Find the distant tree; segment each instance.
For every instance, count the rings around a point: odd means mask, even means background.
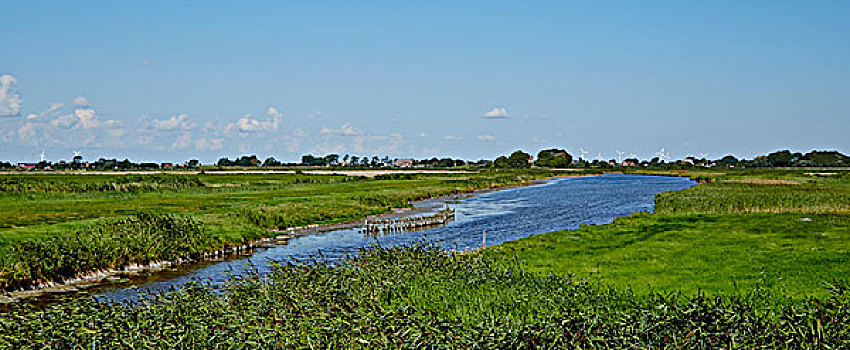
[[[119,169],[124,170],[131,169],[134,165],[130,160],[125,158],[125,159],[121,161],[116,164]]]
[[[356,156],[351,156],[351,164],[358,164],[360,159],[360,157]]]
[[[792,166],[794,158],[793,154],[788,150],[784,150],[776,152],[770,154],[766,157],[767,165],[773,167],[788,167]]]
[[[494,166],[497,168],[526,168],[530,167],[529,159],[531,159],[531,155],[520,150],[517,150],[507,157],[503,156],[498,157],[494,162]]]
[[[282,164],[273,157],[267,157],[262,164],[263,167],[274,167],[279,166]]]
[[[658,166],[660,163],[660,158],[658,157],[653,157],[649,162],[649,166]]]
[[[739,160],[735,157],[731,155],[727,155],[720,159],[720,164],[727,166],[733,166],[739,163]]]
[[[238,158],[235,162],[237,166],[249,167],[252,166],[257,166],[261,165],[261,162],[256,155],[252,155],[250,156],[242,156]]]
[[[565,150],[561,149],[548,149],[546,150],[542,150],[538,153],[537,158],[534,164],[541,167],[558,168],[562,168],[567,167],[572,164],[573,157]]]
[[[498,156],[493,162],[493,166],[497,168],[510,168],[510,163],[507,157],[505,156]]]
[[[808,153],[801,158],[805,165],[824,167],[843,167],[850,166],[850,157],[837,151],[813,151]]]
[[[196,159],[192,159],[187,162],[187,166],[190,168],[197,168],[201,165],[200,164],[199,160]]]
[[[339,160],[340,156],[337,154],[329,154],[324,157],[325,161],[326,164],[333,165],[337,164]]]
[[[232,162],[226,157],[221,157],[216,163],[217,166],[220,167],[224,167],[231,166],[232,164]]]

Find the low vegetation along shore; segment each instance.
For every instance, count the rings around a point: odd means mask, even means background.
[[[67,301],[39,308],[22,305],[0,313],[0,347],[49,349],[84,348],[501,348],[844,348],[850,346],[850,303],[846,280],[850,241],[850,173],[837,171],[826,174],[773,170],[690,171],[662,173],[702,180],[700,186],[656,196],[656,213],[619,218],[612,224],[542,234],[471,253],[449,253],[429,245],[369,250],[335,267],[316,262],[277,266],[272,277],[238,276],[219,294],[198,285],[157,295],[153,299],[119,304],[103,304],[88,300]],[[124,235],[108,227],[115,219],[144,228],[148,220],[161,220],[188,234],[200,223],[205,241],[237,240],[233,227],[256,227],[241,234],[245,240],[269,227],[290,225],[303,220],[342,220],[400,205],[417,196],[434,195],[500,183],[515,183],[545,174],[489,173],[485,174],[365,181],[361,179],[293,177],[286,181],[329,181],[321,184],[308,183],[275,192],[271,179],[199,179],[205,186],[190,190],[191,196],[178,195],[188,190],[138,190],[131,195],[144,210],[168,211],[146,218],[125,216],[133,210],[125,192],[75,194],[92,201],[92,209],[65,208],[64,215],[22,217],[7,231],[7,248],[34,237],[62,236],[45,233],[45,224],[68,229],[99,224],[104,235]],[[44,193],[31,198],[59,207],[67,194]],[[324,212],[326,216],[297,219],[287,208],[299,212]],[[3,213],[18,208],[23,214],[25,205],[6,200]],[[245,190],[254,186],[268,186],[275,196]],[[100,219],[90,212],[107,213],[120,218]],[[20,202],[33,194],[6,194]],[[329,200],[320,206],[308,199],[324,196]],[[205,200],[205,193],[216,193],[217,201]]]

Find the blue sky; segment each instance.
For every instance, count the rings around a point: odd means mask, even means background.
[[[75,149],[87,157],[129,157],[135,160],[214,160],[221,156],[248,154],[295,161],[303,154],[347,153],[360,156],[489,158],[518,149],[534,152],[549,147],[565,148],[577,155],[579,146],[610,160],[618,149],[647,159],[662,146],[675,158],[704,153],[717,158],[728,153],[748,157],[781,148],[850,150],[850,1],[732,1],[710,2],[673,1],[383,2],[304,1],[294,2],[54,2],[24,1],[0,3],[4,16],[0,68],[0,160],[35,160],[43,149],[50,160],[69,159]]]

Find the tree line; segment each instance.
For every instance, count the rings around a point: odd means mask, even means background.
[[[580,158],[576,159],[565,149],[550,148],[539,151],[535,157],[521,150],[489,160],[484,159],[473,161],[455,158],[395,159],[388,156],[366,156],[330,154],[322,156],[303,155],[298,163],[285,163],[271,157],[262,160],[255,155],[243,155],[232,160],[227,157],[222,157],[213,165],[219,167],[292,167],[296,166],[362,168],[402,167],[441,168],[466,167],[515,169],[535,167],[548,168],[610,168],[626,166],[680,168],[697,166],[710,167],[736,167],[759,168],[782,167],[850,167],[850,157],[837,151],[813,151],[805,153],[782,150],[759,156],[752,159],[740,159],[730,154],[718,159],[695,158],[690,156],[683,159],[667,162],[657,157],[647,160],[628,158],[621,161],[596,159],[592,161]],[[21,168],[43,170],[149,170],[172,169],[199,169],[202,165],[196,158],[180,163],[133,162],[128,159],[121,160],[101,158],[95,161],[85,161],[79,156],[75,156],[71,162],[61,161],[54,163],[45,160],[38,163],[13,163],[0,161],[0,169]]]

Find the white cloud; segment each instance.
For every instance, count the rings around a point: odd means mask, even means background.
[[[293,130],[292,135],[295,137],[304,137],[308,136],[308,133],[302,129],[300,128],[295,128],[297,129]]]
[[[54,102],[44,111],[42,113],[43,116],[48,115],[52,115],[61,109],[64,105],[65,104],[61,103]]]
[[[171,148],[173,150],[178,150],[185,149],[191,146],[192,138],[191,134],[188,132],[184,132],[172,143]]]
[[[237,131],[242,133],[246,133],[268,131],[276,131],[280,126],[282,118],[282,114],[278,113],[276,109],[269,107],[268,114],[273,117],[271,120],[263,121],[253,118],[250,114],[240,117],[235,123],[230,123],[225,126],[225,132],[230,132]]]
[[[90,102],[83,96],[78,96],[72,100],[72,102],[75,106],[82,107],[86,107],[90,106]]]
[[[325,115],[320,110],[316,110],[309,113],[308,116],[309,119],[316,119],[321,118]]]
[[[86,108],[84,109],[75,109],[74,114],[78,119],[79,123],[78,125],[84,129],[91,129],[97,127],[102,123],[95,119],[95,110],[90,108]]]
[[[483,141],[493,141],[497,138],[495,136],[489,135],[481,135],[477,137],[478,140]]]
[[[426,137],[430,136],[430,134],[423,132],[422,131],[419,135],[419,137]]]
[[[52,126],[64,129],[69,129],[75,126],[78,121],[77,117],[71,114],[59,116],[49,122]]]
[[[267,111],[267,114],[272,117],[275,118],[282,118],[283,116],[278,110],[273,107],[269,107]]]
[[[174,130],[181,129],[186,130],[193,129],[196,125],[189,120],[189,116],[185,114],[179,114],[181,115],[172,116],[171,118],[162,120],[157,119],[153,119],[152,124],[155,129],[160,130]]]
[[[36,133],[36,124],[29,122],[25,122],[18,130],[18,136],[21,141],[26,141],[35,137]]]
[[[483,116],[482,117],[489,119],[505,119],[510,117],[510,115],[505,107],[495,107],[481,115]]]
[[[326,135],[354,136],[361,135],[363,134],[363,131],[355,127],[350,123],[345,123],[338,129],[334,129],[323,127],[320,129],[320,133]]]
[[[462,140],[463,138],[459,136],[453,136],[449,135],[447,136],[443,136],[442,139],[447,140]]]
[[[223,138],[202,138],[195,140],[194,145],[195,145],[195,149],[199,151],[216,150],[222,149],[224,140]]]
[[[78,108],[73,110],[73,114],[69,114],[61,115],[50,121],[50,125],[64,129],[69,129],[73,128],[78,129],[93,129],[101,127],[109,127],[121,124],[115,120],[110,119],[103,122],[96,119],[96,111],[91,108]]]
[[[0,78],[0,116],[18,116],[23,102],[18,92],[14,88],[18,81],[11,75],[2,75]]]

